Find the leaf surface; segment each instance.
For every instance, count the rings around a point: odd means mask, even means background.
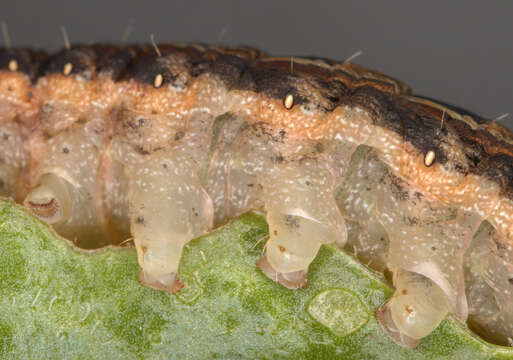
[[[393,292],[379,277],[362,266],[350,256],[330,246],[324,246],[308,271],[308,287],[298,290],[288,290],[265,277],[254,264],[262,254],[267,228],[264,218],[255,214],[247,214],[210,234],[193,241],[185,247],[179,272],[185,286],[177,296],[143,287],[137,281],[139,269],[134,248],[107,248],[92,252],[78,251],[44,224],[13,203],[0,200],[0,359],[36,359],[47,358],[70,359],[333,359],[513,359],[513,351],[507,348],[491,345],[472,335],[464,325],[449,317],[429,336],[423,339],[416,350],[405,349],[393,343],[381,329],[373,313]]]

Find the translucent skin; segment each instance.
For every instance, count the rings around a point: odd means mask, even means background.
[[[248,210],[265,211],[270,230],[264,257],[257,264],[268,277],[292,289],[307,285],[307,270],[322,244],[334,244],[353,252],[361,261],[377,270],[392,272],[397,292],[386,306],[388,324],[405,339],[418,340],[433,330],[448,311],[465,321],[468,314],[478,323],[485,323],[489,314],[496,316],[489,330],[502,340],[508,337],[511,303],[507,295],[511,282],[499,273],[509,272],[513,262],[507,255],[513,239],[513,207],[502,165],[496,167],[496,178],[475,164],[483,147],[503,163],[513,137],[494,125],[489,125],[435,103],[411,97],[405,84],[350,64],[329,64],[320,60],[298,59],[291,74],[290,59],[259,58],[263,55],[251,49],[206,48],[199,45],[161,45],[162,55],[155,55],[153,48],[77,48],[49,62],[58,68],[36,78],[21,72],[0,69],[0,195],[15,197],[64,236],[74,239],[80,247],[99,247],[133,238],[141,267],[140,282],[157,289],[175,292],[182,286],[176,274],[184,244]],[[480,139],[479,146],[466,146],[473,139],[459,137],[460,132]],[[485,312],[477,309],[484,299],[495,299]],[[103,55],[111,52],[116,61],[106,67]],[[436,160],[426,166],[425,153],[432,153]],[[429,132],[419,138],[412,124]],[[440,127],[440,120],[447,112],[446,129]],[[62,69],[68,64],[73,65],[70,74]],[[118,65],[129,58],[117,75]],[[494,231],[477,231],[487,225]]]
[[[286,273],[306,270],[315,257],[321,245],[335,242],[344,243],[347,236],[344,221],[337,207],[333,197],[334,183],[330,174],[315,161],[304,159],[301,164],[294,162],[287,164],[276,164],[263,180],[265,205],[269,227],[270,238],[266,246],[268,260],[274,269],[281,273]]]
[[[513,255],[512,246],[504,243],[498,232],[487,222],[483,222],[475,236],[469,249],[464,257],[465,283],[469,307],[469,326],[490,341],[507,345],[511,345],[511,335],[513,331],[513,302],[512,295]]]
[[[22,201],[25,195],[25,187],[23,170],[27,165],[26,142],[28,135],[28,129],[35,117],[37,105],[31,103],[29,95],[31,88],[30,80],[23,74],[16,72],[10,72],[0,71],[0,182],[0,196],[10,196],[18,201]]]
[[[387,305],[390,307],[392,319],[398,328],[400,332],[413,339],[420,339],[428,335],[434,330],[447,314],[450,309],[450,305],[446,295],[442,289],[427,278],[417,273],[400,270],[396,271],[394,284],[396,288],[396,292]]]

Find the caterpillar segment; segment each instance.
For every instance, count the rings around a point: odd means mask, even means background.
[[[272,58],[255,49],[189,44],[161,44],[153,46],[75,45],[54,55],[27,49],[0,49],[0,195],[14,198],[82,248],[96,248],[133,238],[141,270],[140,280],[144,285],[174,293],[183,287],[177,274],[183,247],[187,242],[250,210],[265,212],[270,232],[263,256],[256,265],[272,280],[292,289],[307,286],[308,270],[322,244],[331,244],[354,254],[363,264],[388,276],[396,292],[375,314],[385,330],[397,343],[413,348],[434,329],[449,312],[490,340],[504,345],[511,337],[513,259],[510,255],[513,242],[513,133],[468,111],[413,94],[405,84],[379,73],[351,64],[318,59]]]

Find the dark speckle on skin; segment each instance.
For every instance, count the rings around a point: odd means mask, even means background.
[[[135,150],[141,155],[149,155],[150,153],[150,152],[146,150],[141,146],[137,146],[136,148],[135,146]]]
[[[284,157],[282,155],[277,155],[279,156],[275,156],[273,159],[275,163],[280,163],[284,161]]]
[[[295,228],[299,228],[299,223],[296,217],[291,215],[286,215],[285,218],[285,224],[290,227]]]
[[[404,217],[404,223],[408,225],[414,226],[418,224],[419,223],[419,219],[417,217],[413,216],[406,216],[408,217]]]
[[[182,131],[178,131],[177,133],[176,131],[175,138],[174,137],[175,141],[177,141],[181,139],[185,136],[185,133]]]

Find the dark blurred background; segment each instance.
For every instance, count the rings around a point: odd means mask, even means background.
[[[63,46],[60,30],[60,25],[65,25],[72,43],[119,42],[130,23],[134,26],[128,42],[148,42],[153,32],[157,42],[174,41],[191,41],[210,43],[242,44],[260,48],[273,55],[296,56],[305,55],[344,60],[361,49],[364,53],[353,62],[378,70],[406,82],[418,93],[466,108],[491,119],[506,113],[511,113],[501,123],[513,129],[513,1],[320,1],[279,1],[275,0],[245,1],[121,1],[96,0],[63,2],[50,0],[38,1],[0,0],[0,20],[7,22],[13,45],[18,46],[26,45],[53,50]]]

